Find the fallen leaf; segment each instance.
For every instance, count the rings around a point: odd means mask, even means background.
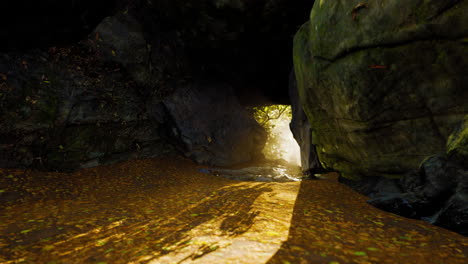
[[[53,245],[47,245],[43,247],[42,250],[47,251],[49,251],[55,248]]]
[[[359,256],[365,256],[368,254],[365,252],[361,251],[358,251],[354,252],[354,255]]]

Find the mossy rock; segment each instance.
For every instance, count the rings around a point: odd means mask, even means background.
[[[463,121],[457,129],[450,136],[447,143],[447,153],[449,156],[454,158],[460,162],[466,167],[468,168],[468,115],[466,115]]]
[[[313,130],[313,143],[317,145],[318,154],[324,166],[340,171],[347,178],[359,178],[363,176],[381,176],[395,178],[411,170],[417,169],[422,160],[437,153],[445,152],[446,142],[453,130],[468,112],[468,92],[466,88],[468,63],[467,48],[464,40],[468,35],[468,18],[465,14],[468,10],[468,1],[422,1],[418,0],[381,2],[371,1],[359,4],[349,1],[315,1],[310,20],[297,33],[294,40],[294,62],[300,96]]]
[[[131,158],[153,157],[172,154],[176,152],[169,139],[165,138],[170,128],[163,125],[166,117],[164,112],[155,110],[161,99],[157,95],[145,97],[150,92],[134,83],[125,71],[109,71],[109,67],[114,70],[117,65],[102,62],[89,55],[88,46],[78,44],[69,48],[63,48],[56,56],[37,49],[26,53],[0,53],[0,72],[8,73],[0,81],[1,90],[0,113],[0,167],[33,167],[43,169],[68,171],[80,168],[106,164]]]

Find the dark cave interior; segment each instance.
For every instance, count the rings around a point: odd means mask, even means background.
[[[179,73],[171,72],[172,75],[187,75],[208,82],[228,82],[234,86],[241,101],[246,105],[279,104],[290,104],[287,90],[289,74],[292,68],[292,37],[302,23],[307,20],[312,2],[306,0],[296,1],[292,4],[283,4],[287,1],[272,1],[266,5],[263,1],[251,1],[240,7],[227,5],[221,6],[214,1],[205,1],[201,0],[188,2],[180,1],[124,1],[110,0],[95,2],[86,0],[80,1],[64,1],[48,0],[39,2],[22,1],[8,2],[4,10],[9,10],[8,15],[2,17],[1,30],[6,38],[0,45],[0,51],[23,51],[33,49],[66,46],[72,45],[87,38],[104,18],[123,10],[140,24],[148,44],[162,42],[169,46],[186,65]]]

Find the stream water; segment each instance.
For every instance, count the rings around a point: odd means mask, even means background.
[[[220,168],[203,168],[199,169],[200,172],[233,180],[242,181],[271,182],[292,182],[301,181],[304,176],[303,175],[300,167],[296,166],[288,165],[277,165],[261,164],[263,165],[252,166],[241,168],[232,169]]]

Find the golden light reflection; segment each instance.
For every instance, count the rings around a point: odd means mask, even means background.
[[[130,201],[118,201],[128,211],[132,210],[133,217],[125,218],[78,233],[69,232],[64,238],[52,243],[46,242],[42,249],[40,257],[48,260],[61,259],[75,260],[79,262],[89,261],[87,256],[104,256],[102,263],[151,263],[155,264],[174,263],[266,263],[278,250],[283,242],[287,240],[294,206],[300,183],[294,182],[281,184],[275,183],[234,182],[227,180],[219,181],[214,175],[207,178],[222,185],[214,185],[205,197],[198,200],[191,200],[189,196],[181,196],[186,188],[196,191],[198,182],[172,189],[173,194],[163,193],[153,193],[144,200],[156,206],[154,211],[136,206],[130,209],[138,195],[129,196]],[[157,209],[165,210],[165,206],[178,207],[169,214],[156,214]],[[107,207],[111,204],[101,204],[87,203],[88,206]],[[71,202],[66,205],[73,207],[83,204]],[[141,216],[137,214],[143,209],[149,215]],[[15,263],[24,258],[1,263]],[[67,210],[73,215],[73,210]]]
[[[291,106],[285,105],[270,105],[272,106],[254,107],[254,117],[259,124],[267,130],[268,134],[267,141],[264,148],[263,153],[267,159],[274,160],[282,159],[285,160],[292,165],[301,166],[300,147],[294,138],[289,126],[292,117]]]
[[[289,126],[291,119],[287,115],[283,115],[283,116],[276,120],[271,121],[276,125],[272,129],[271,134],[277,135],[275,136],[280,139],[277,143],[279,149],[283,150],[282,151],[281,155],[276,158],[281,158],[287,161],[293,165],[301,166],[300,148],[298,144],[294,138]]]
[[[188,234],[190,241],[184,246],[167,254],[155,258],[150,255],[143,256],[134,263],[136,263],[153,258],[149,263],[154,264],[189,263],[244,263],[253,264],[266,263],[278,250],[283,242],[288,239],[289,232],[293,210],[299,187],[298,183],[276,184],[259,184],[270,191],[264,192],[256,198],[248,212],[241,210],[232,212],[221,217],[216,217],[190,230]],[[210,202],[217,202],[216,199]]]

